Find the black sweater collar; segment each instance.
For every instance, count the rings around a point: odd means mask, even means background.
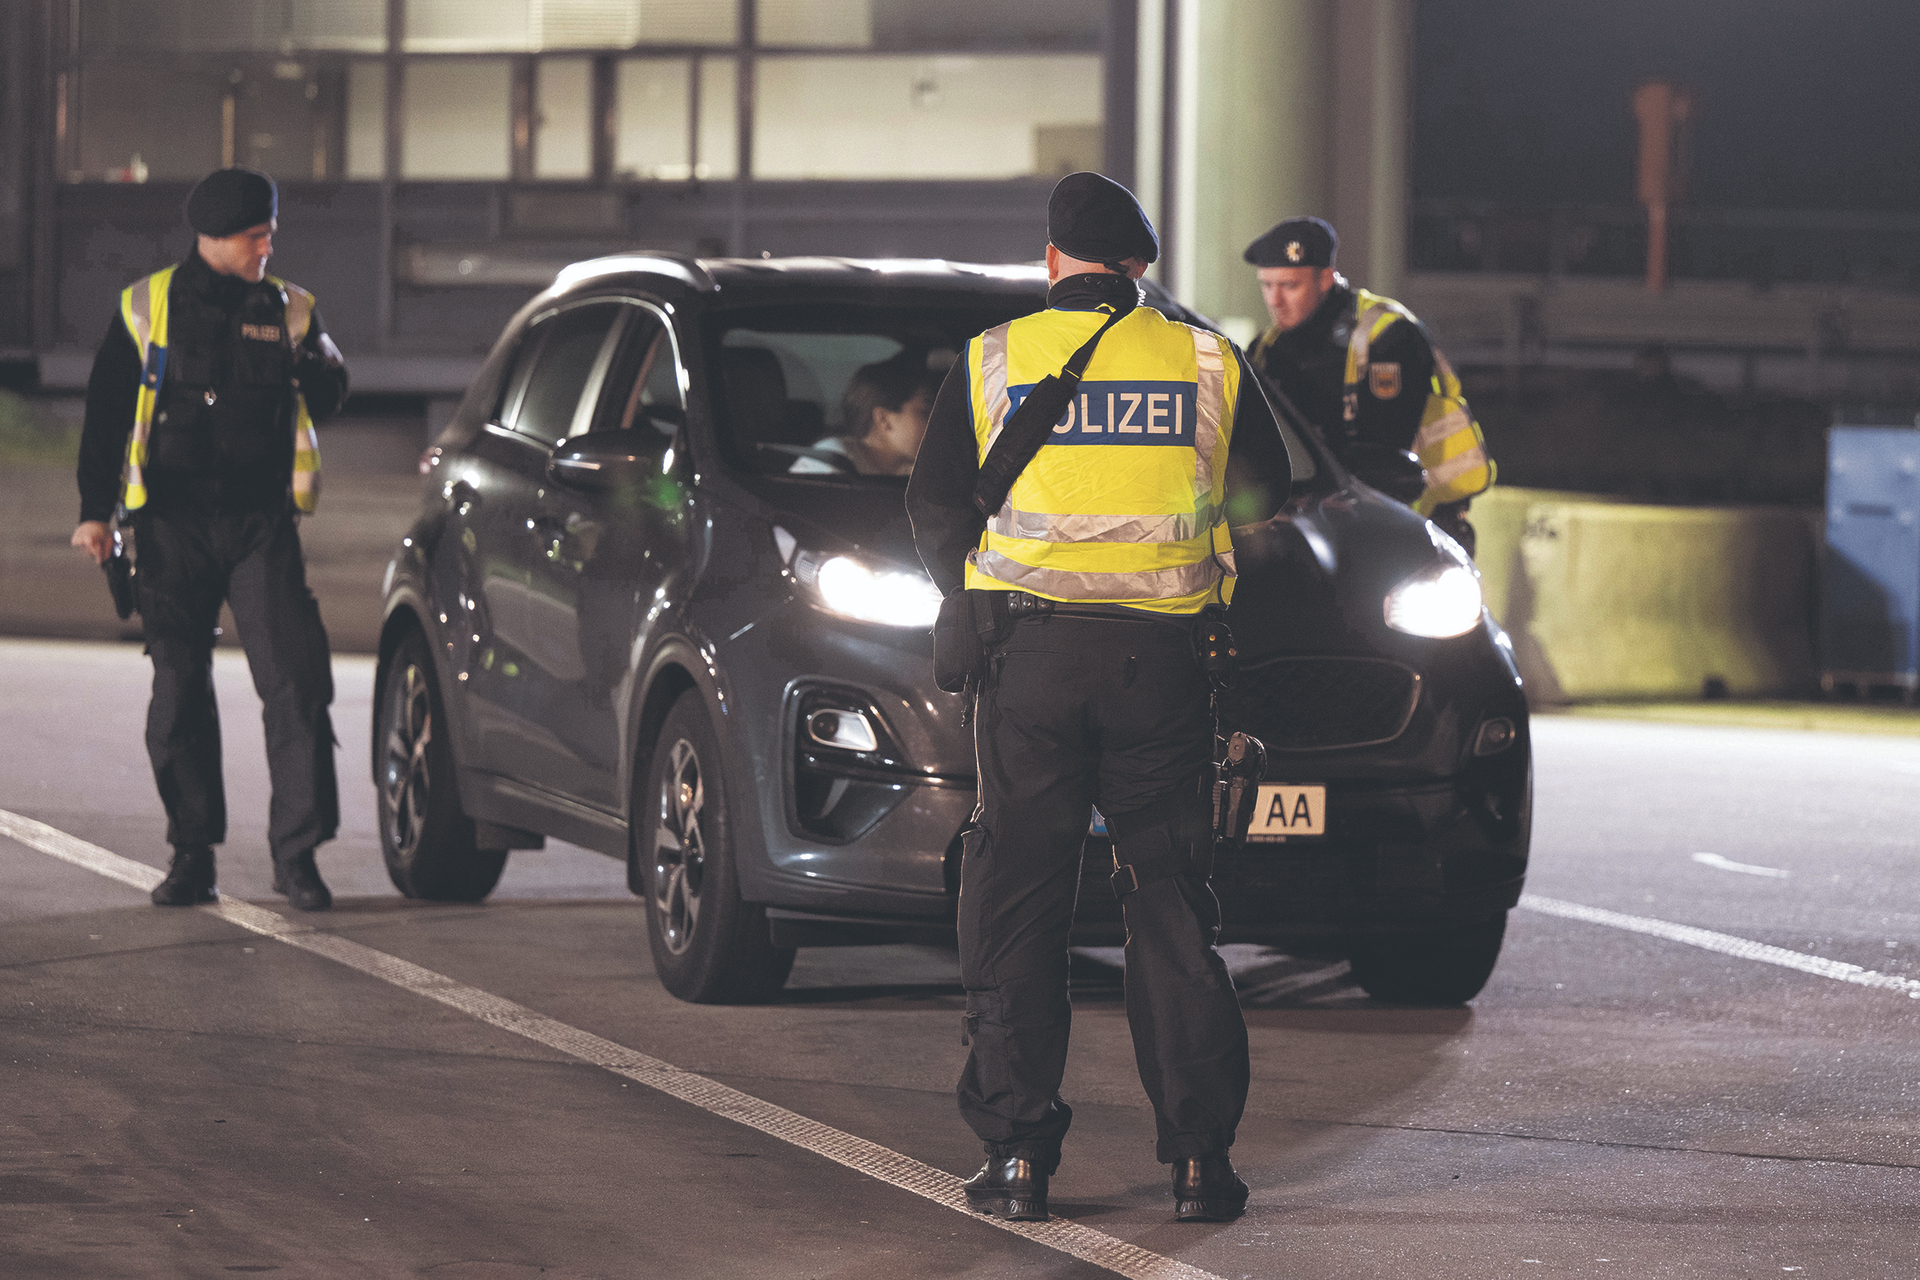
[[[176,278],[192,293],[218,305],[229,305],[239,302],[254,287],[253,283],[215,271],[195,250],[178,266]]]
[[[1139,304],[1140,292],[1137,283],[1126,276],[1102,272],[1064,277],[1050,287],[1047,301],[1048,307],[1054,309],[1079,310],[1114,309]]]

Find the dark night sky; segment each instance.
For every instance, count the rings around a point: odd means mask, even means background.
[[[1643,80],[1671,78],[1693,89],[1692,198],[1701,205],[1920,211],[1920,0],[1417,0],[1414,195],[1524,203],[1632,203],[1636,131],[1628,95]]]

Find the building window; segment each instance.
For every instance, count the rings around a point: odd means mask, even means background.
[[[385,101],[387,68],[383,61],[355,60],[347,68],[344,177],[352,181],[378,181],[385,175]]]
[[[586,57],[542,58],[536,64],[532,129],[534,141],[534,177],[542,179],[584,179],[592,176],[592,61]]]
[[[759,0],[757,7],[757,43],[768,46],[867,48],[873,44],[873,0]]]
[[[75,14],[83,55],[117,51],[143,53],[254,52],[288,54],[313,51],[380,52],[385,48],[386,0],[277,0],[273,3],[248,3],[236,0],[79,0]]]
[[[626,49],[643,44],[733,44],[737,38],[737,5],[729,0],[488,0],[478,5],[471,0],[406,0],[403,51],[410,53],[534,52],[546,50]]]
[[[511,63],[505,59],[410,59],[405,68],[405,88],[403,97],[401,177],[405,179],[506,179],[511,171]]]
[[[282,180],[731,181],[739,172],[738,82],[743,56],[753,68],[752,177],[774,180],[985,180],[1048,176],[1103,164],[1103,38],[1114,0],[971,0],[960,6],[913,0],[751,0],[753,48],[744,43],[739,0],[488,0],[272,0],[73,0],[79,58],[67,68],[62,169],[71,181],[181,180],[233,162],[262,168]],[[389,56],[402,55],[398,121],[387,120]],[[401,138],[398,172],[386,172],[389,127]],[[387,18],[398,12],[402,48],[386,50]]]
[[[1062,173],[1101,166],[1102,64],[1098,55],[926,56],[875,55],[765,56],[758,59],[753,174],[769,179],[989,179]]]

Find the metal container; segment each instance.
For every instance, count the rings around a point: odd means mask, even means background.
[[[1898,687],[1911,702],[1920,683],[1920,428],[1848,425],[1830,428],[1825,540],[1820,619],[1821,684],[1829,692],[1850,687],[1863,695],[1875,687]]]

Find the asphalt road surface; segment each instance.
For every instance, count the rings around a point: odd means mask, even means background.
[[[295,917],[269,892],[260,725],[242,657],[219,654],[232,823],[217,909],[156,910],[142,892],[167,852],[140,741],[148,669],[136,646],[0,640],[0,943],[0,1276],[100,1278],[269,1273],[294,1277],[1173,1277],[1916,1276],[1920,1267],[1920,934],[1920,739],[1540,718],[1534,874],[1491,985],[1469,1008],[1421,1011],[1371,1002],[1330,962],[1231,948],[1254,1043],[1254,1089],[1234,1157],[1254,1190],[1247,1216],[1229,1225],[1177,1225],[1130,1054],[1112,952],[1078,955],[1074,1048],[1064,1092],[1077,1113],[1046,1227],[1007,1230],[951,1207],[980,1155],[953,1108],[962,998],[953,953],[930,946],[803,952],[785,1000],[762,1008],[678,1004],[651,977],[641,912],[613,861],[565,846],[516,855],[484,906],[414,905],[393,894],[379,859],[365,755],[371,662],[338,661],[344,832],[321,856],[339,903],[329,916]]]

